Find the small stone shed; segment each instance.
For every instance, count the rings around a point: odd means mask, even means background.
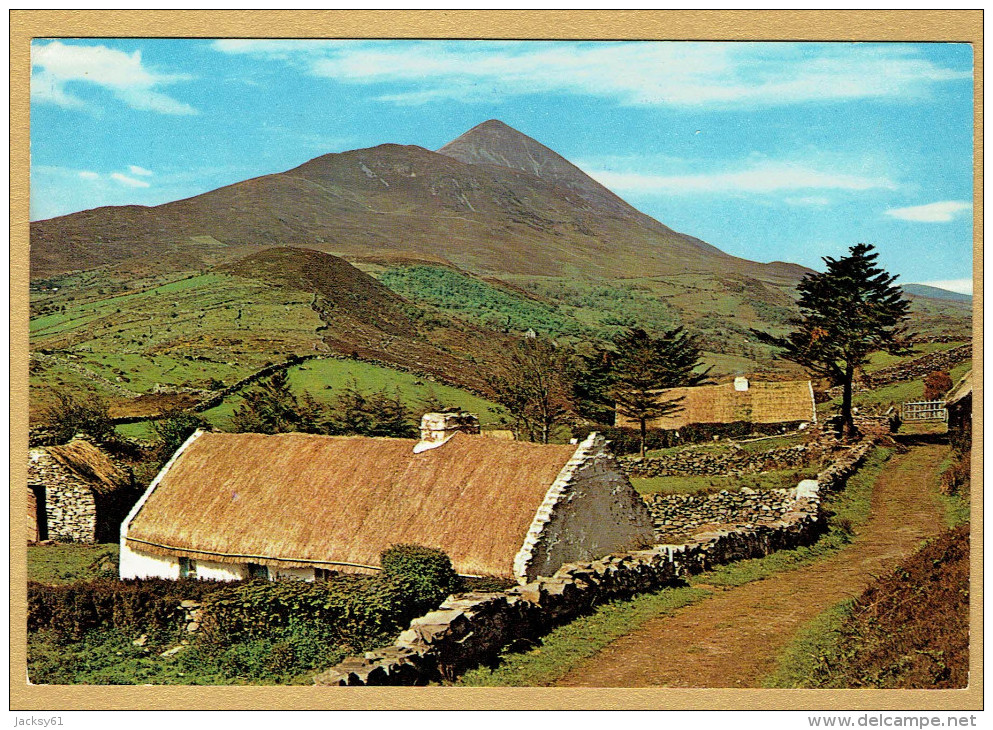
[[[133,502],[134,494],[130,478],[119,469],[103,451],[85,439],[78,437],[66,444],[29,450],[28,479],[29,500],[28,539],[87,543],[116,541],[122,521]],[[32,503],[34,507],[34,520],[30,513]]]
[[[654,429],[677,430],[691,424],[722,424],[740,422],[769,424],[807,422],[816,424],[816,409],[812,384],[810,380],[779,382],[751,382],[746,378],[740,377],[726,384],[658,390],[659,401],[674,401],[678,403],[678,409],[661,417],[649,420],[648,427]],[[616,419],[616,426],[636,428],[639,423],[618,413]]]
[[[180,448],[132,510],[121,530],[120,577],[192,577],[228,580],[250,577],[321,579],[331,572],[373,572],[379,569],[379,554],[393,544],[412,543],[445,550],[460,575],[510,577],[525,583],[538,575],[551,575],[561,564],[653,544],[652,517],[598,434],[577,445],[541,445],[493,439],[461,432],[419,440],[294,434],[264,435],[197,432]]]

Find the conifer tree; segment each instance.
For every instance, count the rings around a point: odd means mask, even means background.
[[[853,380],[857,370],[866,364],[871,353],[881,351],[896,355],[908,354],[910,350],[906,325],[910,303],[894,283],[897,278],[875,265],[878,255],[871,245],[860,243],[850,248],[849,255],[839,258],[823,257],[827,269],[822,273],[807,274],[798,286],[800,317],[791,322],[796,329],[786,337],[780,338],[754,331],[760,339],[782,349],[781,357],[801,365],[812,373],[826,377],[843,388],[841,415],[843,433],[848,438],[856,433],[852,405]]]

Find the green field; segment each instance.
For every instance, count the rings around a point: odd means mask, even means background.
[[[416,419],[424,411],[427,399],[441,402],[445,406],[473,413],[479,416],[481,425],[485,427],[494,427],[502,424],[505,413],[500,406],[464,390],[428,380],[420,376],[356,360],[322,359],[312,360],[288,369],[289,382],[295,394],[301,396],[305,391],[321,403],[332,403],[339,390],[354,382],[362,391],[376,391],[384,389],[392,393],[397,391]],[[216,427],[222,429],[230,428],[230,418],[242,400],[237,395],[202,414]]]
[[[734,476],[678,476],[656,477],[631,477],[631,483],[640,494],[645,495],[660,493],[665,494],[704,494],[715,493],[723,490],[738,491],[745,487],[756,490],[781,489],[788,489],[796,486],[801,480],[815,478],[817,473],[816,467],[804,469],[792,469],[772,470],[757,474]]]

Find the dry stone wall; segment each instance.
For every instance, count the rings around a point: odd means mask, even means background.
[[[452,679],[465,670],[495,657],[501,650],[516,643],[537,639],[551,628],[585,612],[603,601],[657,589],[678,579],[724,563],[767,555],[775,551],[812,543],[826,526],[820,500],[822,493],[839,488],[858,467],[873,445],[868,441],[843,453],[815,479],[785,492],[790,506],[773,520],[751,522],[731,530],[721,529],[696,532],[679,544],[658,544],[649,549],[606,556],[597,560],[564,564],[554,574],[502,592],[457,594],[449,597],[438,609],[413,620],[393,645],[349,659],[313,678],[316,685],[418,685],[441,679]]]
[[[927,354],[908,362],[881,369],[868,375],[869,387],[878,387],[892,383],[920,379],[935,371],[947,370],[962,362],[972,358],[972,344],[970,343],[946,350]]]
[[[717,494],[703,495],[698,494],[676,495],[654,494],[645,499],[653,517],[657,542],[673,542],[707,526],[735,529],[761,523],[778,521],[795,507],[795,490],[778,489],[757,491],[745,487],[736,492],[724,490]]]
[[[824,450],[820,444],[811,443],[772,449],[761,452],[751,452],[740,449],[729,449],[716,452],[711,450],[688,448],[670,455],[654,457],[620,457],[618,461],[624,470],[632,477],[700,476],[735,475],[752,474],[775,469],[807,466],[823,458]]]
[[[97,512],[94,495],[89,486],[42,449],[32,449],[29,454],[28,486],[40,494],[45,494],[45,509],[47,517],[47,538],[59,542],[94,542],[96,538]]]

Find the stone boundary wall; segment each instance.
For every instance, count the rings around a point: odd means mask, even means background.
[[[449,597],[438,609],[413,620],[392,645],[346,660],[313,678],[316,685],[421,685],[439,679],[452,679],[464,671],[494,657],[504,648],[517,642],[536,639],[555,626],[584,613],[606,600],[658,589],[678,579],[732,561],[766,556],[774,551],[813,543],[827,524],[821,508],[821,493],[842,488],[872,448],[872,441],[865,441],[839,455],[817,478],[788,491],[792,506],[774,521],[728,530],[699,532],[680,545],[660,544],[645,550],[607,556],[593,561],[564,564],[554,574],[501,592],[457,594]]]
[[[947,370],[972,357],[972,344],[968,343],[951,349],[927,354],[908,362],[884,368],[868,375],[869,387],[877,387],[897,382],[919,379],[936,370]]]
[[[770,449],[762,452],[752,452],[741,449],[730,449],[717,453],[699,449],[688,448],[672,455],[641,458],[632,456],[618,457],[618,462],[628,475],[634,477],[701,476],[734,476],[757,473],[773,469],[806,466],[823,457],[824,453],[823,447],[815,443]]]
[[[705,495],[697,494],[656,494],[645,497],[645,502],[652,514],[657,542],[667,543],[686,538],[687,534],[708,526],[719,526],[725,529],[738,529],[752,525],[780,520],[793,509],[796,498],[795,489],[775,489],[758,491],[747,488],[734,492],[725,490],[718,493]]]

